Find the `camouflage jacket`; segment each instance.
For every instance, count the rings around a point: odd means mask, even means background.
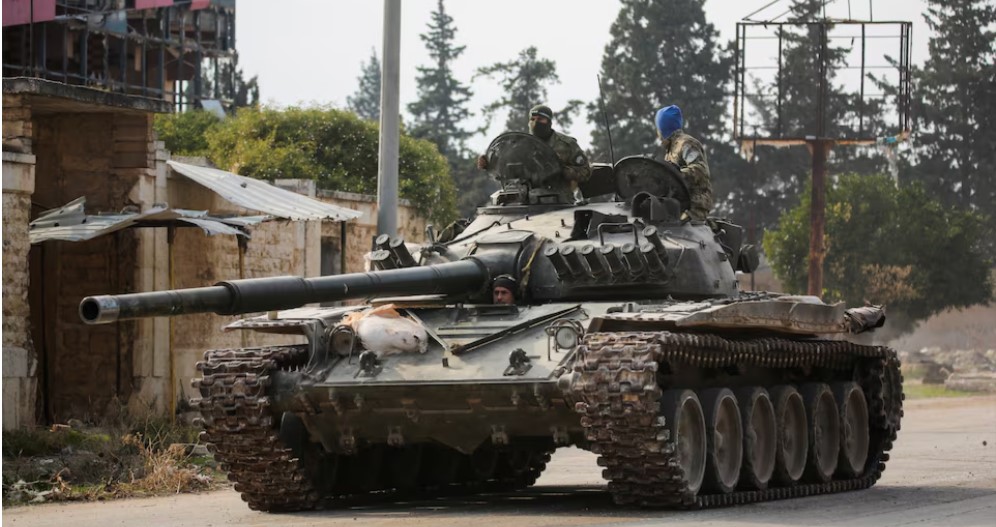
[[[693,219],[700,220],[705,220],[713,205],[711,181],[707,158],[703,146],[698,140],[678,129],[669,139],[664,156],[665,161],[673,163],[678,166],[683,174],[691,196],[691,205],[690,214]]]
[[[563,178],[568,182],[571,190],[576,189],[578,183],[589,180],[591,172],[587,157],[574,138],[552,130],[551,136],[544,142],[554,150],[560,160],[563,170]]]

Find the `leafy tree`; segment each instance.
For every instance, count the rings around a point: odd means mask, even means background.
[[[332,109],[291,107],[284,110],[245,108],[207,132],[210,160],[221,168],[259,179],[299,178],[316,180],[318,188],[369,194],[376,194],[378,165],[378,126],[348,111]],[[432,143],[402,134],[400,138],[399,167],[399,196],[411,200],[419,212],[437,224],[444,224],[455,219],[455,190],[446,161]]]
[[[918,133],[915,139],[916,161],[912,176],[934,192],[947,204],[980,210],[992,217],[996,217],[996,92],[996,7],[991,0],[929,0],[924,17],[933,34],[929,42],[929,57],[923,66],[914,69],[914,113]]]
[[[528,131],[528,113],[532,106],[545,102],[547,95],[547,85],[560,82],[556,69],[556,63],[551,60],[539,57],[535,45],[520,52],[516,59],[487,66],[478,69],[477,76],[497,78],[504,94],[502,97],[486,106],[483,110],[488,119],[488,125],[495,114],[502,110],[507,112],[505,127],[507,131]],[[580,102],[571,100],[567,107],[555,112],[554,128],[563,130],[572,122],[573,114],[578,109]]]
[[[352,96],[347,96],[347,104],[349,108],[363,119],[370,121],[379,122],[380,118],[381,67],[380,63],[375,50],[371,48],[371,55],[369,59],[362,67],[361,74],[358,78],[358,89]]]
[[[847,174],[834,179],[827,192],[826,243],[824,298],[829,301],[843,300],[849,305],[861,305],[866,302],[888,305],[893,328],[902,331],[910,330],[915,322],[950,307],[964,307],[990,301],[994,292],[989,260],[984,256],[980,242],[993,234],[993,230],[981,215],[971,211],[953,210],[944,206],[918,184],[897,188],[890,177]],[[806,290],[810,224],[809,220],[810,200],[807,191],[799,204],[781,217],[778,227],[765,233],[764,246],[776,274],[790,292],[800,293]]]
[[[181,113],[163,114],[156,115],[154,119],[154,129],[159,139],[164,142],[166,149],[175,154],[189,156],[208,156],[208,144],[207,137],[210,131],[221,123],[221,119],[211,112],[200,110],[193,110]]]

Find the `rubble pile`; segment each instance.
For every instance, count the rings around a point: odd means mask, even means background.
[[[996,348],[983,351],[975,349],[962,349],[950,350],[937,347],[926,347],[916,351],[900,351],[904,374],[909,378],[921,378],[924,384],[943,384],[947,389],[983,393],[996,393]]]

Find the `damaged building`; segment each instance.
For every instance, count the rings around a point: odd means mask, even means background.
[[[76,419],[97,420],[124,409],[157,413],[182,412],[196,363],[205,349],[263,344],[266,337],[221,332],[235,317],[208,315],[121,322],[102,326],[83,325],[77,312],[80,300],[88,295],[210,285],[219,280],[287,274],[309,276],[361,270],[375,229],[376,207],[371,197],[315,190],[311,181],[290,181],[271,185],[213,169],[200,160],[173,159],[154,135],[154,115],[192,108],[227,109],[243,95],[230,90],[235,69],[234,1],[137,1],[3,0],[3,428],[7,429]],[[425,223],[404,203],[399,214],[409,240],[419,240]]]

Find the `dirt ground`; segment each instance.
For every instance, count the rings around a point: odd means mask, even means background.
[[[62,503],[4,509],[2,526],[103,527],[140,525],[144,527],[177,526],[298,526],[329,525],[374,526],[463,526],[474,524],[478,527],[514,525],[544,526],[625,526],[666,525],[727,526],[793,525],[872,526],[935,525],[963,527],[996,525],[996,396],[982,397],[916,400],[908,402],[902,431],[882,480],[873,488],[863,491],[705,511],[683,512],[619,508],[611,504],[593,455],[573,448],[559,451],[536,487],[517,493],[386,504],[304,513],[275,515],[250,511],[233,490],[150,499],[137,499],[98,503]]]

